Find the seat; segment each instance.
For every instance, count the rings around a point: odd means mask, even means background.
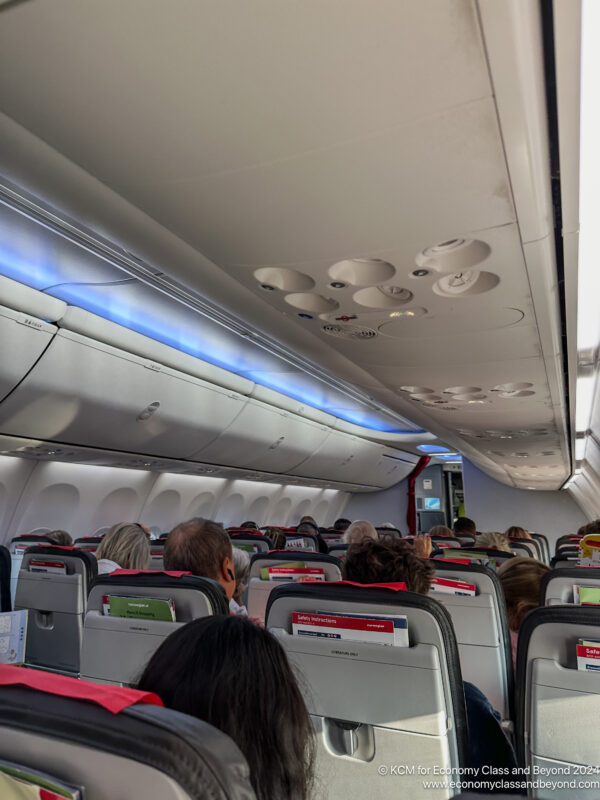
[[[376,527],[380,540],[398,539],[403,537],[401,531],[395,528],[383,527]]]
[[[339,543],[337,544],[329,545],[329,554],[337,558],[341,561],[345,560],[347,550],[349,545],[344,543]]]
[[[287,538],[286,547],[293,550],[306,550],[315,552],[319,552],[319,546],[317,537],[314,535],[306,533],[299,533],[293,528],[281,529]]]
[[[463,678],[474,684],[485,694],[492,706],[500,712],[504,720],[514,720],[513,695],[513,670],[510,635],[503,589],[497,574],[492,569],[477,563],[463,565],[433,560],[436,577],[464,581],[476,586],[476,596],[458,596],[439,592],[431,595],[434,599],[443,604],[451,616],[457,640]]]
[[[149,659],[164,639],[178,627],[194,619],[219,614],[229,614],[229,608],[224,590],[216,581],[182,572],[168,572],[125,570],[117,570],[110,574],[98,575],[90,591],[84,625],[81,655],[81,677],[108,683],[130,685],[136,682]],[[174,602],[176,621],[169,621],[108,615],[103,613],[103,597],[108,595],[147,598],[169,599]]]
[[[431,598],[418,594],[373,586],[340,583],[284,584],[274,589],[269,598],[265,625],[281,642],[293,666],[302,676],[301,685],[317,738],[317,780],[328,800],[369,796],[384,800],[401,797],[416,799],[450,797],[455,790],[424,788],[422,774],[404,775],[401,786],[397,780],[383,781],[377,776],[380,764],[399,764],[452,768],[464,767],[467,746],[464,698],[458,651],[450,617],[445,608]],[[309,612],[407,615],[410,638],[410,647],[398,647],[292,634],[292,612]]]
[[[432,558],[455,559],[464,561],[477,562],[490,566],[495,569],[507,560],[515,557],[514,554],[492,548],[475,547],[452,549],[445,549],[432,552]]]
[[[9,549],[0,545],[0,612],[6,612],[11,611],[12,606],[11,595],[11,555]]]
[[[205,722],[163,707],[159,698],[151,693],[100,685],[35,670],[0,665],[0,759],[28,771],[41,773],[64,785],[82,788],[85,800],[149,800],[254,800],[246,761],[235,744],[223,733]]]
[[[265,553],[272,549],[273,544],[270,538],[260,534],[249,532],[244,533],[230,533],[230,538],[233,546],[246,551],[250,554],[259,553]]]
[[[598,789],[573,788],[568,786],[570,779],[577,778],[576,768],[590,767],[589,780],[598,780],[595,771],[598,762],[597,722],[600,711],[600,684],[597,674],[577,669],[576,645],[580,638],[600,640],[600,620],[597,609],[583,606],[546,606],[535,609],[525,616],[520,629],[517,660],[517,740],[520,762],[534,769],[559,769],[557,780],[565,779],[567,788],[543,789],[534,790],[533,797],[557,800],[590,800],[598,798]]]
[[[267,554],[257,554],[252,557],[249,575],[248,592],[248,615],[252,618],[256,618],[264,622],[268,599],[272,590],[280,584],[274,581],[262,580],[260,576],[260,570],[266,567],[290,564],[296,562],[304,562],[308,568],[322,568],[326,581],[340,581],[342,577],[341,572],[341,561],[333,556],[302,551],[274,551]]]
[[[558,538],[555,543],[555,556],[558,552],[563,545],[572,546],[576,546],[583,537],[577,534],[567,534]]]
[[[560,548],[555,556],[551,559],[550,563],[551,569],[574,566],[577,564],[580,558],[580,549],[576,546],[567,546],[565,545]]]
[[[71,547],[39,544],[28,548],[25,552],[19,573],[14,609],[29,609],[26,648],[26,664],[76,674],[79,670],[79,659],[88,590],[97,573],[96,559],[91,553]],[[57,569],[64,563],[64,575],[58,572],[32,571],[32,569]],[[32,566],[31,561],[49,565],[45,567]]]
[[[538,558],[538,552],[537,548],[533,542],[528,540],[511,538],[509,541],[511,552],[516,556]]]
[[[449,547],[462,548],[462,543],[457,537],[442,536],[435,535],[430,537],[433,544],[442,549]]]
[[[88,537],[83,537],[77,538],[74,542],[74,547],[86,550],[90,552],[95,553],[98,547],[102,540],[103,536],[90,536]]]
[[[530,535],[532,536],[533,540],[537,542],[540,549],[540,560],[549,565],[551,556],[550,555],[550,551],[549,544],[548,540],[546,536],[542,534],[532,532]]]
[[[460,541],[462,547],[468,547],[476,545],[476,537],[473,535],[465,533],[454,533],[454,537]]]
[[[12,539],[9,545],[9,549],[11,556],[11,584],[10,588],[12,603],[14,607],[18,576],[24,552],[29,547],[35,544],[43,543],[52,544],[53,540],[41,533],[30,533],[17,536]]]
[[[163,561],[165,541],[153,540],[150,543],[150,560],[149,569],[155,571],[164,571],[164,561]]]
[[[322,538],[326,543],[329,546],[333,544],[341,543],[344,535],[344,531],[338,531],[333,529],[329,529],[322,532],[321,534]]]
[[[541,592],[540,604],[547,606],[574,604],[574,598],[573,585],[580,585],[600,587],[600,570],[592,567],[584,567],[568,566],[560,568],[554,568],[542,576],[540,592]]]

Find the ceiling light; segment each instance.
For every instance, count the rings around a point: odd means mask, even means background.
[[[597,228],[600,175],[600,153],[598,149],[598,142],[600,135],[600,106],[597,101],[597,80],[600,73],[600,49],[597,44],[600,31],[600,4],[595,0],[584,0],[582,8],[581,105],[580,140],[579,211],[580,228],[579,235],[577,333],[577,353],[596,348],[600,340],[600,321],[597,311],[597,299],[600,292],[600,272],[597,267]],[[577,423],[577,430],[584,430]],[[579,414],[579,398],[577,404]]]
[[[427,444],[417,445],[416,449],[424,453],[431,454],[439,454],[441,453],[450,454],[450,449],[439,445]]]
[[[576,431],[579,433],[585,432],[589,427],[594,395],[596,375],[589,375],[583,376],[577,378],[576,389]]]
[[[396,311],[389,314],[389,317],[393,318],[402,317],[414,317],[416,312],[412,311]]]

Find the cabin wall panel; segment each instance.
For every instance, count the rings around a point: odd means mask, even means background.
[[[474,520],[479,531],[504,531],[511,525],[517,525],[547,535],[551,544],[561,535],[572,532],[587,521],[584,513],[575,502],[571,494],[565,491],[539,491],[517,489],[500,483],[492,479],[467,460],[463,458],[463,479],[466,515]]]
[[[370,521],[376,526],[385,523],[391,523],[400,530],[403,534],[407,534],[406,518],[408,499],[408,484],[406,478],[389,489],[378,492],[352,494],[341,515],[354,521],[362,519]]]
[[[0,456],[0,543],[6,542],[9,537],[9,531],[13,517],[18,506],[21,496],[36,465],[35,461],[4,456]]]

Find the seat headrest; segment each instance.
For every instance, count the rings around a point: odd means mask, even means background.
[[[23,686],[37,691],[73,699],[88,701],[100,706],[114,714],[118,714],[126,708],[139,703],[162,706],[163,702],[157,694],[110,685],[90,682],[36,669],[5,665],[0,665],[0,686]]]

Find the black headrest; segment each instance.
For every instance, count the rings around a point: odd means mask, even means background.
[[[0,546],[0,612],[6,612],[11,611],[11,598],[10,589],[11,567],[11,555],[9,550],[4,546]]]
[[[267,553],[256,553],[251,558],[251,565],[258,561],[272,560],[281,561],[299,561],[327,563],[341,567],[341,563],[339,559],[331,555],[318,553],[312,551],[296,550],[274,550]]]
[[[267,536],[251,531],[244,532],[240,531],[229,533],[230,539],[233,541],[239,541],[243,540],[251,543],[254,542],[265,542],[270,550],[273,546],[272,540]]]

